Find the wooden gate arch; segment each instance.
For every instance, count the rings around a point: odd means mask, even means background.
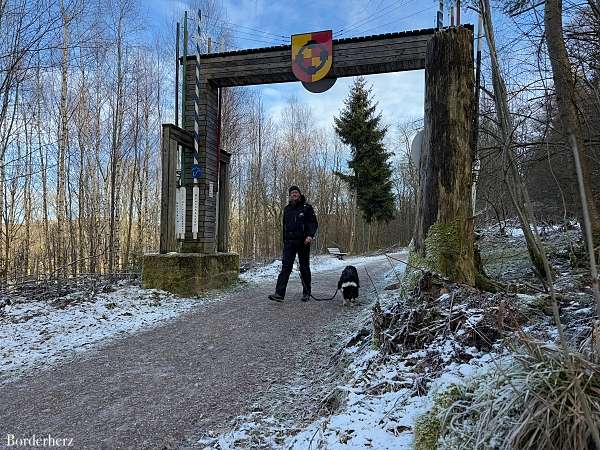
[[[220,149],[218,133],[219,113],[218,90],[223,87],[243,86],[297,81],[291,66],[291,45],[205,54],[200,59],[199,80],[196,80],[196,57],[191,55],[181,62],[186,65],[184,84],[185,100],[183,107],[182,130],[172,125],[164,126],[162,149],[163,153],[163,177],[160,252],[206,253],[227,252],[227,212],[229,208],[227,162],[228,154]],[[470,202],[470,180],[465,182],[465,189],[451,184],[456,182],[440,164],[453,164],[468,167],[467,161],[457,160],[458,150],[471,141],[474,100],[473,51],[473,25],[438,29],[424,29],[353,38],[333,40],[333,64],[327,78],[335,78],[424,69],[426,82],[424,151],[421,157],[429,170],[437,171],[436,179],[421,186],[419,195],[420,209],[427,208],[427,212],[418,222],[415,238],[417,246],[422,244],[423,237],[438,218],[439,201],[451,202],[456,211],[450,213],[466,220],[464,205]],[[201,170],[196,173],[199,188],[195,195],[190,188],[185,191],[184,229],[177,228],[175,183],[180,169],[184,181],[190,177],[185,168],[191,166],[193,147],[191,140],[194,131],[196,82],[199,87],[197,119],[201,138],[197,159]],[[179,149],[181,162],[174,155]],[[192,214],[198,215],[194,226]],[[465,237],[467,243],[473,239]]]

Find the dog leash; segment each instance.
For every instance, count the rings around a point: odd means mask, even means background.
[[[310,297],[316,301],[329,301],[333,299],[337,296],[337,294],[339,291],[339,289],[336,289],[335,293],[331,297],[327,298],[319,298],[315,297],[311,294],[309,294],[309,298]],[[306,287],[306,285],[302,277],[301,272],[300,274],[300,279],[302,284],[305,289]]]
[[[339,289],[336,289],[336,290],[332,297],[328,298],[319,298],[315,297],[311,294],[308,295],[316,301],[328,301],[334,299],[339,291]]]

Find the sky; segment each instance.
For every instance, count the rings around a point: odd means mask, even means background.
[[[332,29],[334,33],[334,39],[394,32],[434,27],[439,2],[434,0],[233,0],[212,0],[221,6],[221,19],[232,33],[234,47],[240,49],[266,47],[290,43],[290,36],[293,34]],[[372,87],[373,98],[378,104],[384,123],[391,125],[406,120],[413,120],[423,116],[424,92],[424,70],[374,75],[367,76],[367,81]],[[323,126],[333,123],[333,116],[339,114],[352,82],[353,78],[341,78],[327,93],[315,94],[306,91],[300,83],[285,83],[256,86],[251,88],[261,92],[264,106],[269,114],[276,119],[291,97],[310,106],[316,120]],[[182,21],[184,9],[194,16],[198,3],[193,1],[171,0],[149,0],[146,4],[150,16],[158,26],[167,27],[169,22]],[[474,23],[473,15],[463,10],[463,23]]]

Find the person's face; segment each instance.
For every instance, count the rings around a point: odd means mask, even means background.
[[[290,194],[290,199],[295,202],[299,200],[301,195],[299,191],[293,190]]]

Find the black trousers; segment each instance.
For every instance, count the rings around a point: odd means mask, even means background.
[[[303,287],[303,295],[310,295],[311,291],[311,275],[309,262],[310,250],[310,245],[304,244],[304,241],[286,240],[283,246],[282,269],[278,277],[276,288],[276,293],[284,297],[286,292],[287,285],[293,266],[294,261],[297,253],[299,261],[301,280]]]

